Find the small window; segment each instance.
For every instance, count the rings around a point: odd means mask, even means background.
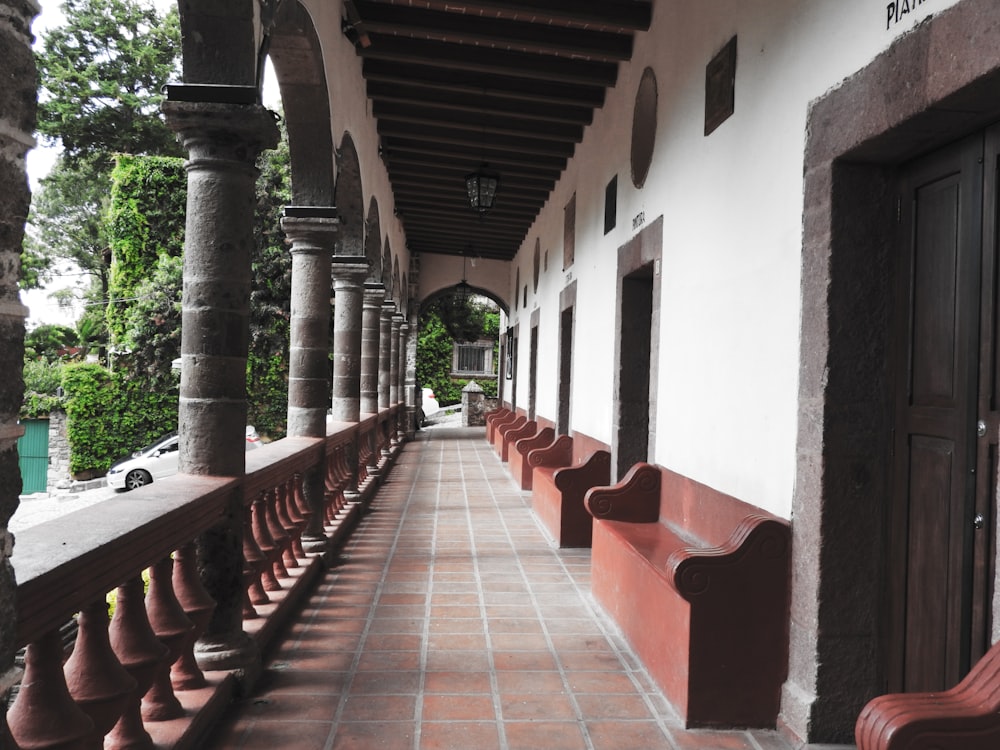
[[[605,196],[604,233],[606,234],[613,230],[616,226],[617,208],[617,174],[609,182],[606,187]]]
[[[468,346],[462,345],[458,347],[458,370],[464,372],[484,372],[486,349],[476,346]]]
[[[453,351],[453,363],[452,367],[454,375],[463,377],[471,375],[495,375],[495,368],[493,352],[494,342],[490,340],[481,340],[473,343],[455,343]]]

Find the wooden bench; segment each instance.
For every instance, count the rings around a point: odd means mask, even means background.
[[[584,498],[588,490],[594,487],[605,485],[610,481],[610,452],[595,449],[582,463],[571,465],[573,454],[573,440],[567,436],[561,436],[549,447],[531,451],[527,457],[532,469],[532,509],[559,548],[582,547],[591,547],[592,520],[584,505]]]
[[[518,415],[513,420],[498,425],[494,433],[493,442],[494,449],[501,460],[506,461],[507,448],[507,444],[506,434],[511,431],[521,429],[528,421],[527,417],[523,415]]]
[[[486,439],[492,445],[495,432],[497,426],[507,421],[511,421],[517,416],[510,410],[502,407],[492,411],[485,416],[486,428]]]
[[[896,694],[879,696],[868,703],[860,715],[854,729],[858,750],[995,750],[1000,747],[1000,644],[995,644],[957,686],[944,692]]]
[[[585,502],[593,518],[592,587],[595,597],[617,623],[651,675],[689,727],[775,727],[781,688],[787,674],[790,583],[790,524],[759,509],[661,467],[637,463],[617,485],[589,490]]]
[[[528,454],[533,450],[551,445],[555,438],[554,428],[549,427],[540,428],[533,436],[521,438],[514,443],[509,452],[509,467],[511,474],[522,490],[531,491],[533,484],[533,471],[528,459]]]
[[[538,424],[533,420],[526,420],[521,426],[508,428],[503,431],[503,443],[500,449],[500,457],[503,462],[509,462],[511,453],[515,452],[514,449],[514,444],[520,440],[525,438],[529,438],[537,433],[538,429]]]

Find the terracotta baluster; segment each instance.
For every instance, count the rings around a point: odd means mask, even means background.
[[[25,658],[25,671],[15,703],[7,714],[7,721],[12,736],[22,750],[87,750],[87,740],[94,731],[94,723],[75,703],[68,689],[63,670],[63,647],[58,630],[53,630],[27,646]]]
[[[292,489],[292,499],[298,515],[302,521],[301,525],[304,530],[310,529],[310,522],[314,515],[313,509],[309,507],[305,495],[304,485],[305,479],[304,474],[298,473],[294,475]]]
[[[288,512],[288,489],[287,482],[278,485],[275,491],[274,517],[287,539],[287,543],[283,548],[283,561],[286,569],[299,567],[298,557],[301,552],[301,544],[297,543],[302,532],[292,520]]]
[[[174,693],[170,678],[171,665],[179,658],[183,645],[193,632],[195,626],[185,614],[174,593],[172,582],[173,560],[167,556],[150,567],[150,584],[146,599],[146,606],[150,624],[156,636],[169,650],[169,655],[156,672],[153,682],[142,701],[142,715],[145,721],[162,721],[184,716],[184,710]]]
[[[78,617],[78,630],[73,652],[64,667],[68,689],[75,702],[93,720],[94,728],[85,746],[91,750],[102,750],[105,736],[115,725],[133,696],[137,685],[136,681],[120,663],[111,646],[108,631],[109,618],[107,602],[102,599],[94,602],[83,609]]]
[[[243,537],[243,579],[244,587],[243,620],[249,620],[259,616],[253,605],[267,604],[270,600],[262,584],[262,579],[265,569],[270,570],[270,565],[267,561],[266,557],[255,541],[251,523],[252,513],[247,513],[245,517],[245,525]]]
[[[254,539],[267,563],[261,567],[261,574],[262,584],[265,591],[277,591],[281,589],[280,584],[275,576],[274,564],[276,559],[280,561],[280,549],[276,544],[270,533],[266,517],[266,503],[262,495],[252,503],[252,531]]]
[[[137,682],[137,688],[118,722],[105,739],[105,750],[152,750],[154,746],[151,738],[144,728],[140,708],[140,701],[153,682],[158,666],[169,657],[169,650],[154,634],[148,619],[145,605],[142,577],[136,576],[118,588],[116,604],[109,631],[111,645],[121,663]]]
[[[197,640],[206,630],[215,608],[216,604],[203,585],[198,571],[196,544],[189,542],[174,553],[173,584],[174,593],[184,612],[195,626],[183,645],[180,656],[173,664],[171,674],[172,684],[175,690],[194,690],[203,687],[207,684],[204,676],[196,661],[194,654],[194,645]]]
[[[264,513],[265,523],[277,550],[272,559],[274,573],[277,578],[285,578],[290,577],[284,562],[285,556],[291,545],[290,539],[278,519],[276,513],[276,493],[273,489],[265,494]]]

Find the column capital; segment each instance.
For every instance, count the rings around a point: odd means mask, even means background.
[[[385,297],[385,291],[381,284],[376,282],[366,282],[364,285],[364,303],[366,307],[376,307],[382,310]]]
[[[338,284],[354,286],[360,286],[369,274],[369,265],[363,256],[341,256],[333,255],[331,259],[331,271],[332,279]]]
[[[275,114],[260,104],[228,104],[213,102],[195,102],[167,100],[161,105],[168,127],[178,135],[189,155],[188,168],[196,166],[200,160],[245,162],[252,167],[259,152],[276,147],[279,139],[279,132]]]
[[[315,216],[287,215],[280,220],[281,227],[292,244],[290,250],[291,254],[304,254],[331,255],[335,241],[340,229],[340,222],[338,218],[319,215]],[[327,212],[332,209],[322,209]]]

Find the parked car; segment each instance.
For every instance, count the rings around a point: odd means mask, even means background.
[[[176,473],[178,469],[179,447],[179,438],[176,432],[172,432],[143,448],[133,453],[131,457],[116,462],[107,472],[107,483],[110,488],[123,491],[132,490]],[[246,450],[257,449],[261,445],[259,436],[253,426],[246,426]]]

